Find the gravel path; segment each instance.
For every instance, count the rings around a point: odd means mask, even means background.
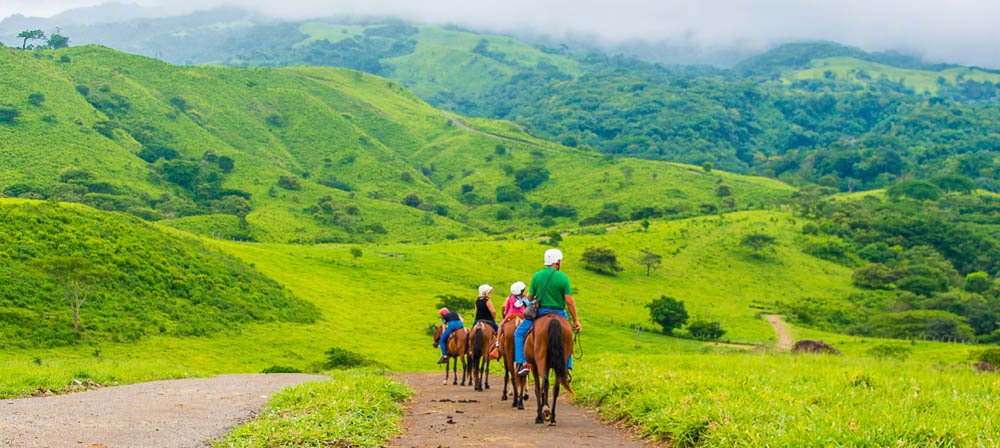
[[[772,325],[775,331],[777,339],[776,348],[778,350],[790,350],[794,343],[786,323],[777,315],[765,315],[766,320]]]
[[[392,446],[403,448],[420,447],[583,447],[640,447],[644,445],[626,437],[623,433],[600,422],[598,418],[571,403],[569,394],[561,392],[557,409],[558,426],[535,425],[536,405],[533,389],[529,384],[530,398],[525,401],[526,409],[520,411],[511,407],[511,401],[500,401],[503,387],[503,375],[490,376],[492,389],[477,393],[470,387],[442,385],[443,373],[400,374],[397,378],[407,382],[417,391],[404,420],[404,434],[393,441]]]
[[[270,395],[286,387],[304,382],[321,380],[326,377],[300,374],[256,374],[252,375],[228,375],[211,378],[159,381],[107,388],[67,395],[38,398],[26,398],[0,401],[0,447],[201,447],[224,435],[231,429],[250,417],[265,404]]]

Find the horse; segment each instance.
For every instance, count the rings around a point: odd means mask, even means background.
[[[469,375],[467,361],[468,356],[467,337],[468,331],[465,327],[460,330],[455,330],[449,336],[447,343],[447,354],[449,358],[454,360],[454,378],[453,385],[458,384],[458,379],[457,370],[459,359],[461,359],[463,369],[462,386],[466,385],[466,379]],[[435,326],[433,347],[438,348],[441,336],[444,330],[444,325]],[[449,374],[449,363],[445,362],[445,367],[446,377],[443,384],[447,386]]]
[[[512,385],[512,406],[522,410],[524,409],[524,399],[527,398],[526,389],[526,378],[523,379],[516,374],[516,369],[514,357],[515,345],[514,338],[514,334],[523,319],[517,316],[504,323],[502,330],[503,337],[500,340],[500,352],[503,359],[505,371],[504,384],[504,389],[502,397],[502,401],[508,400],[508,384]]]
[[[489,388],[488,380],[490,359],[489,354],[495,339],[495,334],[491,325],[485,322],[481,321],[474,325],[472,330],[471,343],[472,356],[471,360],[473,376],[475,383],[475,391],[482,391]]]
[[[525,353],[527,360],[530,364],[535,385],[537,408],[536,425],[548,422],[550,426],[556,426],[556,402],[558,398],[561,384],[572,394],[573,391],[569,383],[568,372],[568,362],[572,354],[573,346],[573,336],[570,323],[564,317],[554,314],[546,314],[534,320],[532,331],[528,336],[525,343]],[[551,409],[548,402],[549,376],[549,369],[555,373],[555,381]],[[541,375],[542,381],[538,381]]]

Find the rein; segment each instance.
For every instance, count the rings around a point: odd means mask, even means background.
[[[574,344],[578,347],[579,355],[576,355],[577,350],[574,350],[574,354],[575,358],[579,359],[583,359],[583,351],[582,340],[580,336],[580,332],[576,331],[578,332],[574,332]]]

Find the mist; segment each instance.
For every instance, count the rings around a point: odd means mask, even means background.
[[[269,17],[288,19],[301,19],[336,16],[360,19],[389,17],[430,24],[452,24],[483,31],[527,35],[557,41],[561,39],[592,42],[610,48],[632,43],[644,46],[681,47],[703,52],[753,53],[788,41],[827,40],[855,46],[870,51],[898,50],[922,56],[930,62],[944,62],[1000,68],[1000,3],[971,0],[936,1],[922,0],[842,0],[838,1],[804,0],[664,0],[660,1],[622,0],[581,1],[563,0],[488,0],[484,1],[430,0],[418,2],[403,0],[365,1],[269,0],[141,0],[139,4],[176,14],[223,5],[234,5],[258,11]],[[27,4],[0,4],[0,16],[21,13],[27,15],[51,15],[67,9],[99,3],[87,0],[37,0]]]

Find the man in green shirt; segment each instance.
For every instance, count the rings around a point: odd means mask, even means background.
[[[568,320],[571,314],[574,330],[578,333],[582,328],[579,320],[568,276],[560,270],[564,254],[558,249],[548,249],[544,255],[544,262],[546,267],[536,272],[532,278],[527,298],[532,301],[539,300],[539,313],[536,318],[546,314],[559,314]],[[516,368],[518,375],[526,375],[529,369],[525,366],[526,360],[524,352],[524,347],[526,336],[533,324],[531,320],[524,320],[515,332],[515,356]],[[572,356],[567,367],[572,369]]]

